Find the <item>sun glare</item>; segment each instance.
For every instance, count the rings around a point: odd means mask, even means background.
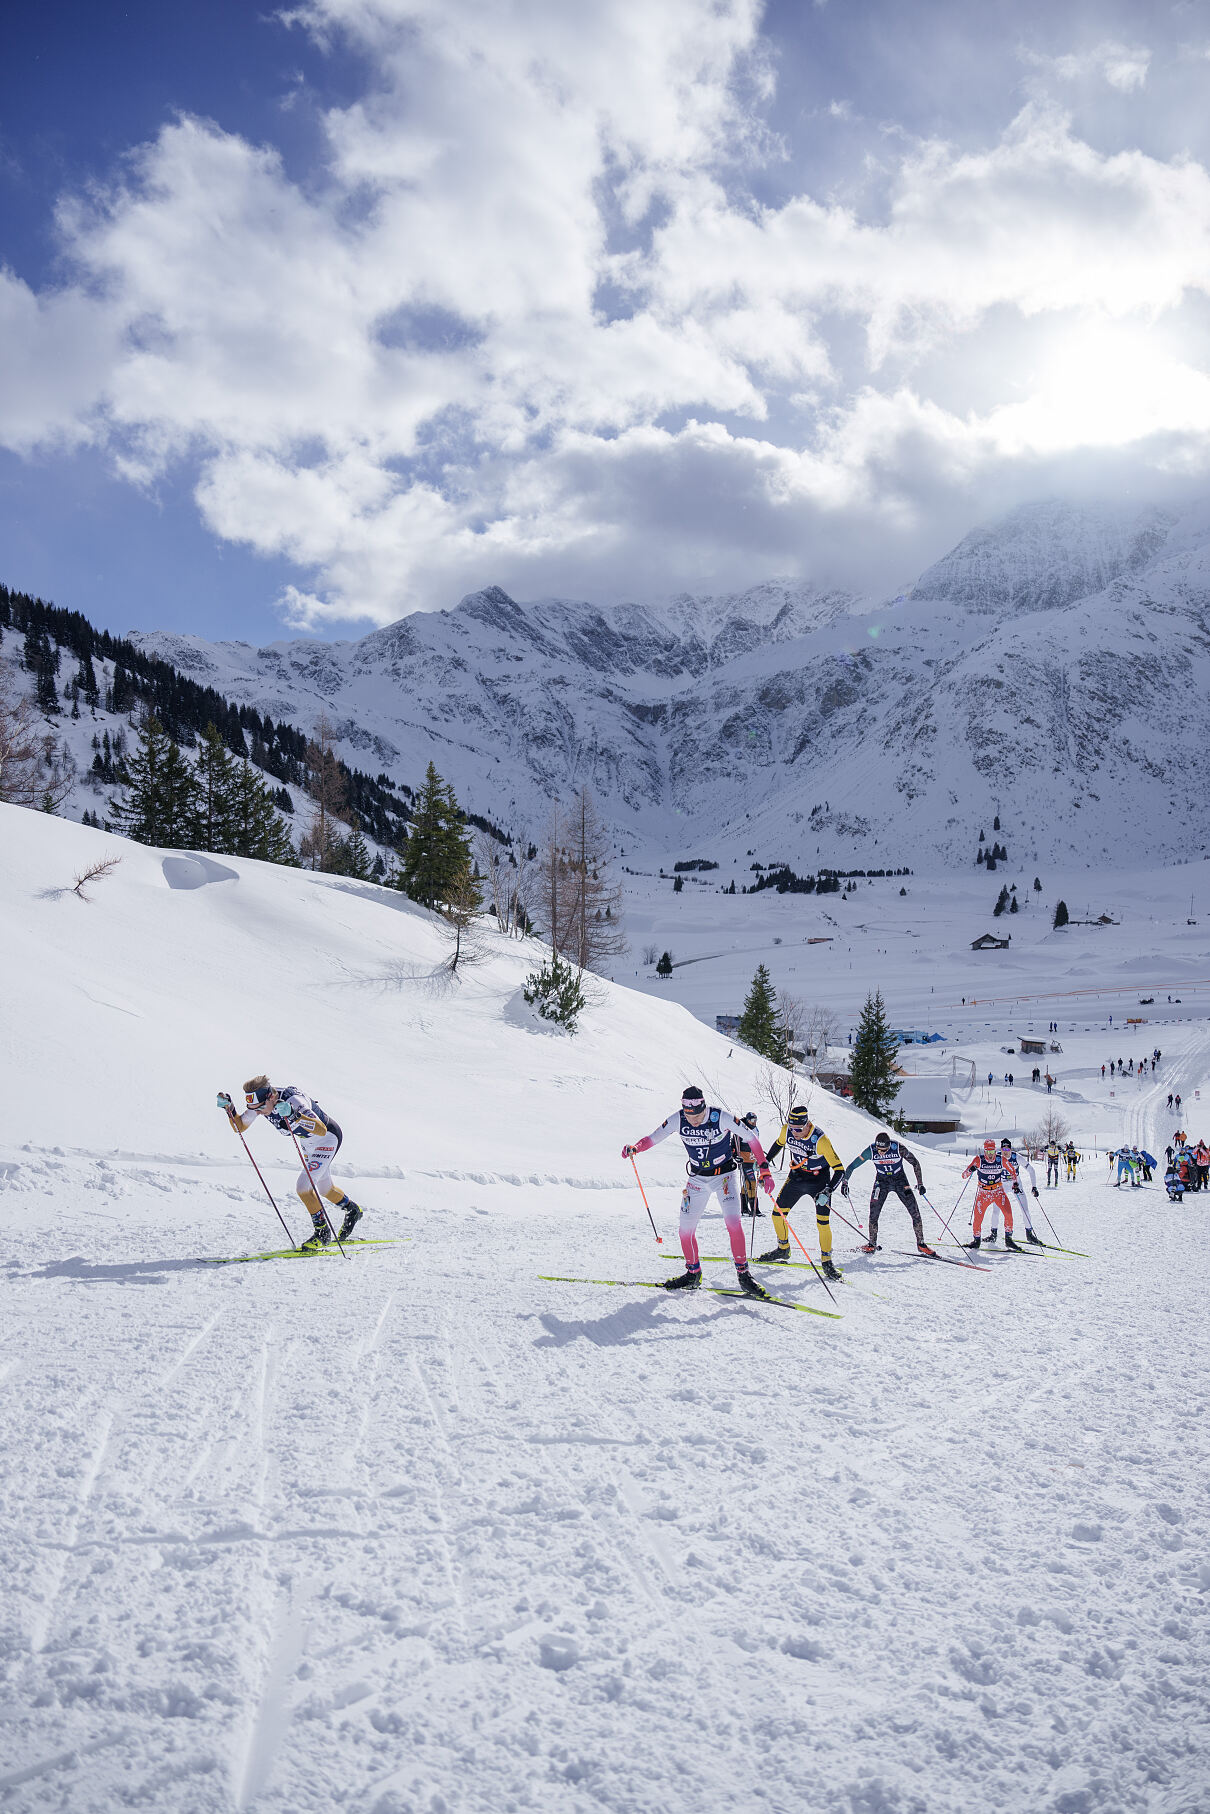
[[[1077,447],[1119,447],[1154,435],[1210,431],[1210,375],[1172,355],[1143,330],[1100,324],[1071,331],[1027,382],[1032,393],[1022,402],[993,411],[986,424],[1004,453],[1053,453]]]

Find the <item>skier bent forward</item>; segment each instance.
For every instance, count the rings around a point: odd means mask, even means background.
[[[250,1079],[244,1085],[246,1109],[241,1115],[225,1092],[218,1095],[218,1106],[224,1109],[233,1128],[243,1134],[260,1116],[288,1137],[295,1136],[303,1155],[305,1170],[299,1174],[295,1190],[312,1218],[313,1233],[302,1245],[302,1251],[315,1251],[331,1242],[332,1232],[320,1196],[344,1212],[338,1240],[346,1240],[364,1213],[332,1179],[330,1168],[343,1139],[341,1128],[319,1105],[295,1086],[273,1087],[264,1074]]]

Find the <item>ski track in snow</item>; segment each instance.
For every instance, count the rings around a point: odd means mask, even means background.
[[[1206,1783],[1205,1668],[1207,1389],[1199,1351],[1207,1270],[1201,1248],[1138,1196],[1110,1196],[1099,1173],[1044,1197],[1064,1235],[1093,1259],[994,1257],[991,1276],[848,1255],[855,1283],[877,1277],[886,1303],[838,1291],[844,1322],[806,1325],[747,1304],[537,1282],[541,1270],[661,1276],[642,1231],[584,1207],[519,1220],[452,1212],[428,1220],[425,1240],[328,1263],[175,1271],[197,1239],[163,1226],[156,1191],[132,1192],[124,1232],[9,1190],[5,1205],[32,1230],[2,1289],[28,1316],[9,1336],[21,1388],[4,1397],[6,1451],[24,1440],[27,1461],[2,1490],[17,1619],[5,1621],[0,1796],[12,1808],[236,1810],[466,1810],[917,1809],[1196,1810]],[[97,1279],[47,1266],[62,1250],[86,1254]],[[381,1229],[422,1232],[403,1208],[383,1202]],[[184,1184],[192,1208],[227,1202],[219,1185]],[[778,1289],[811,1302],[814,1281],[781,1275]]]

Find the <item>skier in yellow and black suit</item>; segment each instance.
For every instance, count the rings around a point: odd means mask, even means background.
[[[1064,1150],[1067,1181],[1076,1181],[1076,1168],[1080,1160],[1080,1154],[1070,1140]]]
[[[770,1160],[785,1147],[789,1160],[789,1172],[778,1194],[772,1216],[779,1246],[758,1257],[764,1262],[789,1259],[791,1254],[786,1214],[805,1193],[814,1200],[823,1274],[830,1279],[839,1279],[831,1258],[832,1238],[830,1215],[832,1190],[844,1174],[844,1167],[826,1135],[812,1124],[806,1107],[793,1108],[767,1155]]]

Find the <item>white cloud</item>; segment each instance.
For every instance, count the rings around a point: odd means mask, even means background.
[[[328,161],[305,184],[291,179],[276,153],[195,119],[179,120],[142,148],[110,190],[63,207],[59,223],[74,280],[42,298],[0,273],[0,440],[21,450],[93,439],[136,481],[184,458],[198,463],[197,504],[217,535],[295,562],[309,580],[282,601],[292,622],[390,617],[495,578],[520,590],[647,591],[715,575],[737,580],[845,559],[854,542],[907,535],[940,500],[1089,451],[1135,449],[1142,465],[1203,459],[1210,442],[1205,375],[1178,328],[1188,296],[1210,291],[1210,177],[1199,163],[1093,149],[1056,111],[1033,105],[976,153],[937,142],[908,144],[886,168],[879,209],[865,214],[804,192],[763,208],[746,192],[744,173],[778,151],[764,136],[759,107],[769,82],[754,0],[601,0],[590,9],[545,0],[314,0],[293,17],[313,33],[350,33],[373,57],[374,89],[326,118]],[[1099,356],[1128,381],[1114,392],[1097,382]],[[1090,53],[1107,81],[1120,45]]]
[[[1097,77],[1119,92],[1126,93],[1142,89],[1146,81],[1151,61],[1151,50],[1144,46],[1130,46],[1115,40],[1105,40],[1086,51],[1049,58],[1029,52],[1029,60],[1069,83]]]

